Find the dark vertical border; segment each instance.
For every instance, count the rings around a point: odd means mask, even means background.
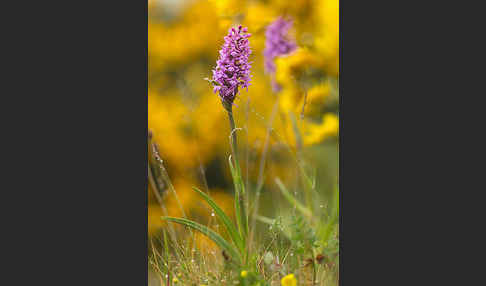
[[[2,230],[3,234],[14,238],[12,242],[4,244],[15,253],[7,260],[10,266],[16,264],[21,271],[11,279],[25,285],[27,278],[34,279],[34,284],[68,285],[72,284],[87,285],[148,285],[147,252],[147,177],[148,1],[89,1],[54,3],[41,2],[25,3],[17,11],[7,8],[3,10],[18,17],[8,28],[16,37],[12,39],[4,39],[18,54],[7,52],[3,53],[16,64],[9,69],[4,82],[12,83],[15,76],[20,78],[5,98],[19,100],[19,105],[8,103],[1,106],[10,111],[20,106],[2,122],[8,125],[21,123],[14,135],[1,133],[19,149],[3,148],[5,152],[13,155],[15,164],[8,164],[2,180],[17,177],[10,186],[1,188],[7,193],[19,196],[10,202],[2,198],[4,205],[14,207],[3,215],[15,228]],[[14,31],[17,25],[24,31]]]
[[[145,84],[143,106],[145,111],[144,114],[143,143],[143,150],[144,154],[143,171],[143,182],[144,190],[143,188],[144,200],[144,227],[143,231],[144,243],[144,268],[143,272],[145,277],[143,285],[148,285],[148,198],[147,194],[148,186],[148,180],[147,176],[148,172],[148,150],[146,146],[148,145],[147,138],[148,132],[148,0],[142,1],[144,3],[143,32],[144,37],[142,42],[144,49],[144,68],[143,79]]]

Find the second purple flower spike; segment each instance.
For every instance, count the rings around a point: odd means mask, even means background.
[[[265,72],[274,75],[276,69],[274,61],[276,57],[288,54],[294,51],[297,47],[297,46],[294,40],[289,38],[288,33],[289,29],[292,27],[293,23],[291,20],[286,20],[281,17],[279,17],[267,27],[265,35],[266,39],[264,53],[264,66]],[[272,86],[274,91],[278,91],[280,88],[277,83],[276,84],[272,78]]]

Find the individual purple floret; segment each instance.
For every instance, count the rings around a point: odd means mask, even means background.
[[[290,20],[286,20],[279,16],[275,21],[268,25],[265,33],[266,39],[264,53],[264,66],[265,72],[269,74],[274,75],[276,69],[274,61],[276,57],[288,54],[294,51],[297,47],[297,46],[294,40],[288,37],[288,31],[292,26],[293,22]],[[278,91],[280,88],[278,84],[272,79],[272,86],[274,91]]]
[[[213,71],[213,75],[214,93],[218,92],[225,108],[231,107],[234,100],[239,90],[238,91],[239,86],[247,89],[250,84],[250,63],[248,60],[251,51],[248,38],[252,35],[247,32],[247,28],[240,25],[238,28],[231,28],[227,36],[224,37],[225,42],[220,51],[220,55],[217,61],[217,65]]]

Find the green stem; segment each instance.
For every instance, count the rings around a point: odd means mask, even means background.
[[[232,109],[228,110],[228,115],[230,124],[231,140],[231,146],[234,160],[236,168],[239,169],[239,165],[237,151],[237,140],[236,127],[233,116]]]
[[[235,174],[234,178],[235,184],[235,205],[236,209],[237,221],[240,233],[245,243],[248,232],[248,219],[246,210],[246,206],[244,197],[245,193],[245,188],[242,179],[238,156],[236,127],[233,116],[232,107],[231,107],[226,108],[230,124],[231,140],[231,146],[233,157],[234,164],[235,168]]]
[[[297,125],[297,122],[293,113],[289,111],[289,115],[293,129],[296,140],[296,145],[297,153],[296,157],[299,167],[300,168],[301,168],[303,173],[306,174],[304,169],[302,165],[303,158],[302,157],[302,138],[299,129]],[[301,178],[303,179],[304,189],[303,187],[304,192],[304,196],[306,203],[310,208],[312,213],[316,212],[315,211],[314,203],[313,202],[311,193],[312,189],[312,184],[310,184],[305,180],[310,180],[307,178]]]

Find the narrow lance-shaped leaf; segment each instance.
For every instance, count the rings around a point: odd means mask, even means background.
[[[228,233],[237,247],[238,247],[240,251],[243,251],[244,247],[242,239],[234,225],[231,220],[224,212],[208,195],[197,188],[193,186],[193,190],[197,192],[212,208],[217,216],[223,224],[225,227]]]
[[[205,235],[218,245],[221,248],[227,252],[233,260],[234,259],[237,263],[241,263],[241,257],[237,250],[223,238],[218,234],[212,230],[205,226],[190,220],[182,218],[168,217],[162,217],[162,219],[173,222],[178,223],[182,225],[187,226],[200,232]]]
[[[245,226],[242,219],[242,211],[240,205],[239,199],[240,194],[239,189],[239,184],[237,178],[236,171],[234,167],[231,158],[231,154],[229,157],[229,162],[230,168],[234,183],[235,189],[235,198],[234,202],[235,208],[235,214],[239,231],[241,237],[243,241],[243,244],[245,244]]]

